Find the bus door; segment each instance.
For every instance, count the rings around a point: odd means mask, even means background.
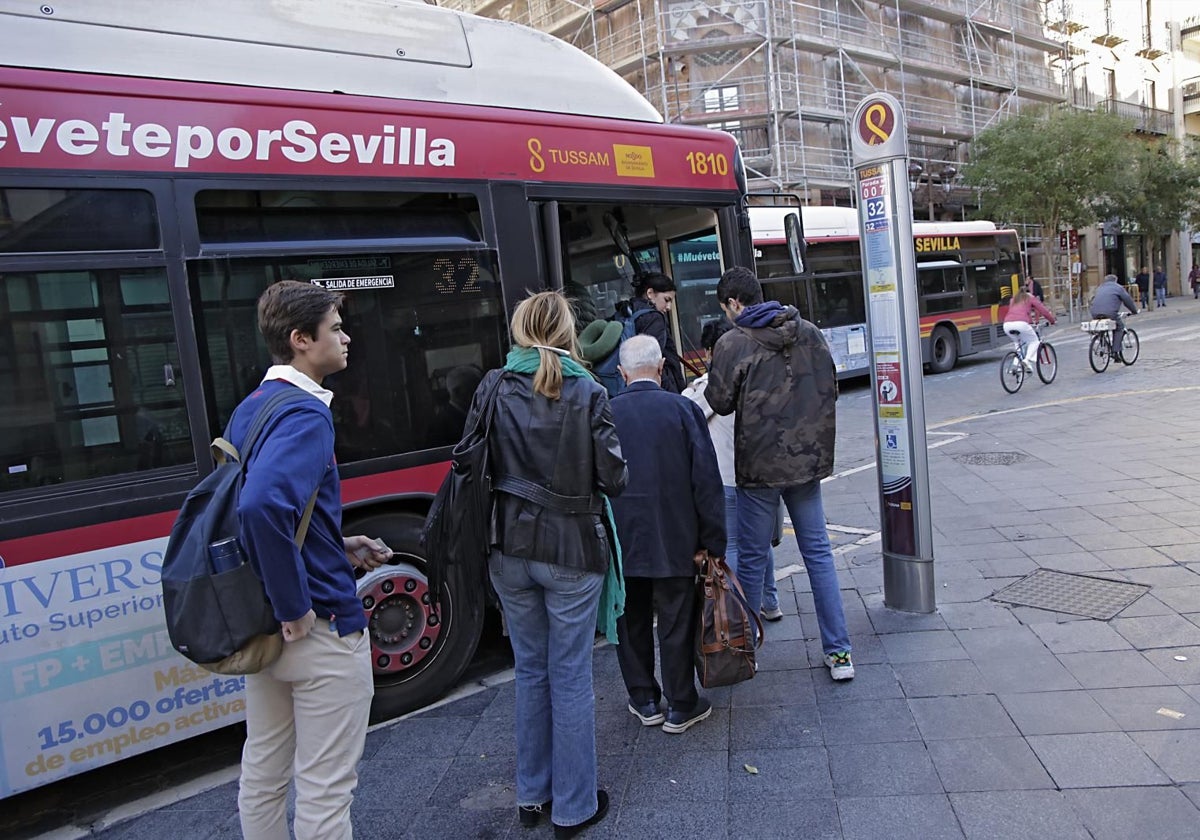
[[[716,209],[695,206],[561,199],[542,203],[539,210],[547,265],[546,273],[552,285],[561,276],[561,289],[572,303],[580,331],[594,320],[613,318],[619,302],[631,299],[638,277],[657,271],[673,277],[677,290],[672,320],[680,353],[695,373],[703,322],[722,316],[714,294],[723,263]]]

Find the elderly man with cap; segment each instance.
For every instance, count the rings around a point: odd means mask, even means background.
[[[628,465],[629,480],[623,495],[611,500],[623,557],[626,592],[625,613],[618,621],[618,662],[629,695],[628,710],[645,726],[661,725],[664,732],[678,735],[711,715],[711,702],[699,695],[695,682],[693,651],[696,622],[695,559],[702,551],[718,557],[725,555],[726,537],[723,488],[716,456],[701,409],[690,400],[660,387],[665,358],[656,339],[648,335],[630,337],[620,345],[620,371],[628,387],[611,401],[613,420]],[[661,685],[655,678],[655,630],[660,652]],[[659,705],[666,698],[665,714]]]
[[[623,326],[621,322],[613,320],[606,320],[597,318],[587,325],[579,335],[578,340],[582,357],[590,366],[594,376],[606,389],[610,397],[615,396],[623,390],[624,384],[618,370],[619,364],[618,351],[621,341]]]

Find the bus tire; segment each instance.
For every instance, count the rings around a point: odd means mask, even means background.
[[[472,660],[483,632],[484,615],[473,616],[458,607],[465,579],[460,566],[447,575],[435,618],[431,619],[425,560],[419,541],[424,518],[411,512],[381,512],[353,518],[344,527],[344,532],[382,538],[394,552],[392,563],[358,576],[358,593],[368,620],[375,688],[370,717],[373,723],[416,710],[442,697],[456,685]],[[401,661],[406,657],[413,661],[408,666]]]
[[[929,366],[932,373],[945,373],[954,368],[958,355],[958,345],[956,337],[952,332],[944,326],[938,326],[933,330],[930,340],[930,351]]]

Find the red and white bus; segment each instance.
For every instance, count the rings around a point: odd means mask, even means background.
[[[758,274],[767,296],[796,306],[803,316],[822,329],[830,345],[840,379],[868,374],[866,317],[857,210],[840,207],[750,207],[750,213]],[[959,357],[1002,346],[1007,342],[1002,329],[1002,300],[1011,293],[1013,276],[1024,277],[1017,232],[997,229],[991,221],[925,222],[913,222],[919,289],[919,312],[923,360],[933,373],[951,370]],[[783,218],[789,212],[801,212],[806,244],[807,273],[795,277],[788,255]]]
[[[210,467],[209,443],[270,362],[255,325],[255,299],[269,283],[287,277],[345,291],[344,323],[353,341],[350,367],[331,380],[347,531],[382,536],[396,551],[396,562],[362,578],[359,587],[373,642],[377,720],[426,704],[455,684],[476,650],[484,615],[463,609],[463,580],[448,579],[439,616],[432,612],[418,532],[462,425],[462,407],[482,372],[504,362],[508,314],[528,289],[561,288],[575,301],[582,325],[628,294],[635,267],[666,271],[681,280],[752,262],[741,160],[734,140],[724,133],[664,125],[656,111],[619,77],[577,50],[532,30],[423,5],[369,0],[346,3],[162,3],[155,0],[39,4],[0,0],[0,448],[0,798],[241,719],[243,680],[211,675],[174,654],[163,626],[159,572],[165,540],[183,496]],[[676,330],[695,343],[708,297],[680,294]]]

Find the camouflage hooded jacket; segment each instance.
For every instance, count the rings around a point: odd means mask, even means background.
[[[833,360],[822,332],[800,316],[794,306],[779,307],[766,326],[755,328],[739,326],[723,335],[715,344],[705,396],[716,413],[726,415],[735,411],[735,472],[738,487],[787,487],[826,477],[832,473],[836,433],[837,384]]]

